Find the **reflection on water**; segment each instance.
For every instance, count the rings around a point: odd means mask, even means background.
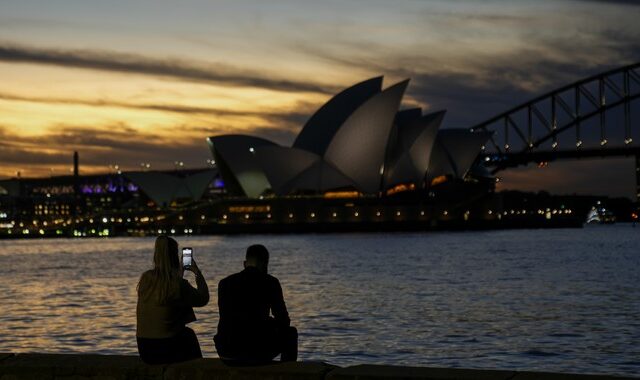
[[[445,233],[200,237],[178,238],[179,243],[194,247],[194,255],[209,282],[212,297],[210,305],[196,311],[199,321],[190,326],[197,332],[205,356],[216,357],[212,340],[217,323],[217,282],[223,277],[241,269],[245,247],[254,243],[264,243],[272,252],[270,271],[281,280],[292,319],[300,333],[300,359],[321,360],[336,364],[377,363],[620,374],[637,374],[640,370],[640,288],[640,228],[618,225],[590,227],[580,230],[545,230]],[[149,238],[119,238],[107,239],[0,241],[0,352],[79,352],[135,354],[135,287],[140,273],[151,265],[153,240]]]

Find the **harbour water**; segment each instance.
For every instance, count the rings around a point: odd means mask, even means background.
[[[210,304],[196,311],[198,321],[190,325],[198,335],[205,357],[216,357],[212,340],[217,324],[217,281],[241,269],[245,247],[254,243],[264,243],[272,253],[270,272],[280,278],[292,320],[300,332],[300,359],[326,361],[340,366],[361,363],[382,363],[398,365],[481,368],[638,375],[640,370],[640,229],[624,224],[573,229],[427,233],[267,235],[178,237],[179,244],[194,247],[194,256],[208,280],[212,298]],[[101,238],[91,239],[0,240],[0,352],[80,352],[110,354],[136,354],[135,335],[136,284],[140,274],[151,266],[153,238]]]

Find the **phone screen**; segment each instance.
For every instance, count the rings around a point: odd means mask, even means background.
[[[192,262],[192,254],[193,250],[189,247],[186,247],[182,249],[182,258],[183,268],[188,268],[191,266]]]

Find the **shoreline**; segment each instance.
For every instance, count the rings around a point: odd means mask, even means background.
[[[161,233],[171,236],[221,236],[228,235],[261,234],[292,235],[310,233],[328,234],[343,233],[425,232],[454,232],[529,229],[549,229],[566,228],[579,229],[584,227],[585,223],[583,218],[568,216],[552,220],[547,220],[543,218],[531,218],[516,220],[509,219],[484,221],[408,221],[396,222],[392,221],[378,222],[334,222],[298,223],[256,223],[218,224],[207,227],[200,227],[193,229],[160,229],[152,228],[128,230],[124,229],[112,229],[106,234],[100,229],[87,229],[80,233],[75,230],[64,231],[58,230],[43,230],[26,233],[10,233],[0,231],[0,240],[51,238],[139,237],[156,236]]]

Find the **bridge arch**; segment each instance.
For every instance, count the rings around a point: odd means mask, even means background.
[[[640,122],[632,122],[632,103],[640,97],[640,62],[588,77],[551,91],[510,109],[470,128],[471,131],[485,130],[495,132],[480,156],[480,160],[495,173],[505,169],[534,162],[540,163],[559,159],[619,156],[636,156],[636,170],[637,196],[640,201],[640,146],[634,143],[634,135],[640,133]],[[595,146],[588,146],[583,139],[586,127],[592,127],[595,121],[596,132],[591,128],[586,132],[596,139]],[[624,137],[620,145],[613,144],[609,137],[614,128],[619,132],[623,132]],[[559,137],[567,139],[568,135],[573,135],[571,144],[559,144]],[[615,125],[611,126],[610,117],[612,110],[618,112]]]

